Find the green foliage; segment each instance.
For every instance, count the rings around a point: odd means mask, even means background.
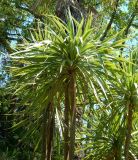
[[[0,93],[0,146],[4,146],[0,149],[0,154],[3,159],[40,159],[43,139],[42,134],[44,125],[48,128],[52,126],[53,134],[47,131],[46,141],[53,135],[52,146],[52,157],[56,160],[63,160],[65,140],[64,133],[66,128],[65,117],[69,116],[69,130],[72,126],[71,119],[72,114],[71,105],[72,95],[69,96],[69,110],[68,115],[65,115],[65,89],[71,81],[72,73],[74,73],[76,82],[76,126],[75,156],[81,159],[96,160],[109,159],[122,160],[126,154],[124,151],[126,147],[126,140],[129,144],[129,156],[131,159],[138,158],[137,149],[138,151],[138,128],[137,124],[138,98],[138,52],[137,48],[132,46],[136,46],[136,42],[137,12],[137,1],[128,1],[120,0],[117,7],[115,1],[89,1],[87,0],[79,2],[74,0],[73,4],[84,10],[84,17],[78,21],[71,15],[73,11],[69,11],[67,16],[64,22],[58,17],[51,15],[47,15],[47,13],[56,14],[57,10],[58,1],[53,0],[49,1],[37,0],[35,2],[31,0],[17,1],[15,0],[11,1],[0,1],[0,20],[1,52],[13,53],[12,45],[16,46],[16,52],[10,56],[10,62],[5,70],[4,66],[8,63],[7,58],[2,67],[3,71],[0,74],[8,81],[10,88],[2,83]],[[132,105],[132,124],[129,120],[130,113],[128,108]],[[44,123],[44,110],[46,113],[46,126]],[[85,14],[87,11],[92,12],[89,16]],[[74,132],[69,131],[70,135]],[[104,39],[100,40],[103,35]],[[51,119],[54,119],[52,124]],[[130,137],[130,142],[127,138]]]

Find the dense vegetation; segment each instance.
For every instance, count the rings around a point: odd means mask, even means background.
[[[134,160],[138,159],[138,61],[138,48],[137,44],[138,32],[137,33],[138,24],[137,13],[138,9],[137,0],[96,0],[35,0],[1,0],[0,3],[0,159],[5,160],[82,160]]]

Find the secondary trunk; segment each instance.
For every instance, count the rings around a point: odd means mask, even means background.
[[[54,122],[54,115],[53,104],[51,103],[49,103],[46,109],[44,109],[43,117],[42,128],[42,155],[41,159],[44,160],[51,160],[52,154],[51,155],[52,151],[52,146],[53,138]]]
[[[51,103],[53,102],[49,103],[49,110],[48,108],[49,113],[47,123],[47,159],[45,160],[51,160],[52,156],[52,150],[53,138],[54,124],[54,112],[53,103]]]
[[[49,120],[48,124],[49,122],[48,130],[48,134],[47,147],[47,160],[51,160],[52,156],[52,150],[53,138],[54,124],[54,113],[53,115],[54,111],[51,111],[49,119]]]
[[[46,151],[47,145],[46,147],[47,141],[46,137],[47,127],[47,121],[46,123],[47,119],[47,111],[45,108],[43,114],[42,127],[42,153],[41,160],[46,160]]]
[[[128,110],[127,123],[126,137],[125,144],[125,148],[124,152],[125,156],[125,160],[128,160],[129,158],[129,150],[131,141],[131,137],[132,125],[133,111],[133,105],[129,104],[128,106]]]
[[[65,88],[65,108],[64,115],[65,119],[64,132],[64,160],[68,160],[69,158],[69,115],[70,111],[69,113],[70,108],[69,93],[69,85],[67,83],[69,82],[67,82]]]
[[[70,92],[71,108],[70,123],[70,143],[69,148],[70,146],[69,151],[69,160],[73,160],[74,156],[75,144],[75,136],[76,120],[76,83],[75,74],[73,73],[71,73],[70,82]]]

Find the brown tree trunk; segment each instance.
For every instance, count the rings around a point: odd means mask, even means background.
[[[125,160],[129,160],[129,150],[131,141],[131,137],[132,125],[133,111],[133,105],[129,104],[128,106],[128,110],[127,123],[126,133],[125,148],[124,152],[125,158]]]
[[[47,130],[47,109],[44,109],[43,115],[42,126],[42,153],[41,160],[46,160],[46,151],[47,145],[46,147],[47,141],[46,136],[47,132],[46,134]]]
[[[70,111],[69,113],[70,108],[69,93],[69,84],[66,84],[65,93],[65,108],[64,115],[65,119],[64,134],[64,160],[68,160],[69,158],[69,115]]]
[[[52,151],[53,136],[54,124],[54,115],[53,104],[51,103],[49,103],[46,109],[44,109],[43,117],[42,128],[42,155],[41,159],[44,160],[51,160],[52,154],[51,155]]]
[[[76,82],[75,75],[72,71],[70,81],[70,92],[71,108],[70,123],[70,137],[69,152],[69,160],[73,160],[74,156],[75,146],[75,137],[76,121]]]
[[[47,160],[51,160],[52,156],[52,150],[53,138],[54,124],[54,113],[53,115],[54,111],[52,109],[50,113],[49,121],[48,124],[49,122],[48,130],[48,134],[47,147]]]

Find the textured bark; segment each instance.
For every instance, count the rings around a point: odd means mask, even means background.
[[[69,151],[69,160],[73,160],[74,156],[75,146],[75,137],[76,121],[76,84],[75,75],[72,71],[70,81],[70,92],[71,108],[71,113],[70,120],[71,118],[70,125],[70,144],[69,148],[70,146]]]
[[[70,108],[69,95],[69,86],[70,85],[66,84],[65,93],[65,108],[64,115],[65,119],[64,134],[64,160],[68,160],[69,158],[69,112]]]
[[[131,142],[131,138],[132,126],[133,110],[133,105],[129,104],[128,106],[128,110],[127,123],[126,133],[125,148],[124,152],[125,158],[125,160],[129,160],[129,150]]]

